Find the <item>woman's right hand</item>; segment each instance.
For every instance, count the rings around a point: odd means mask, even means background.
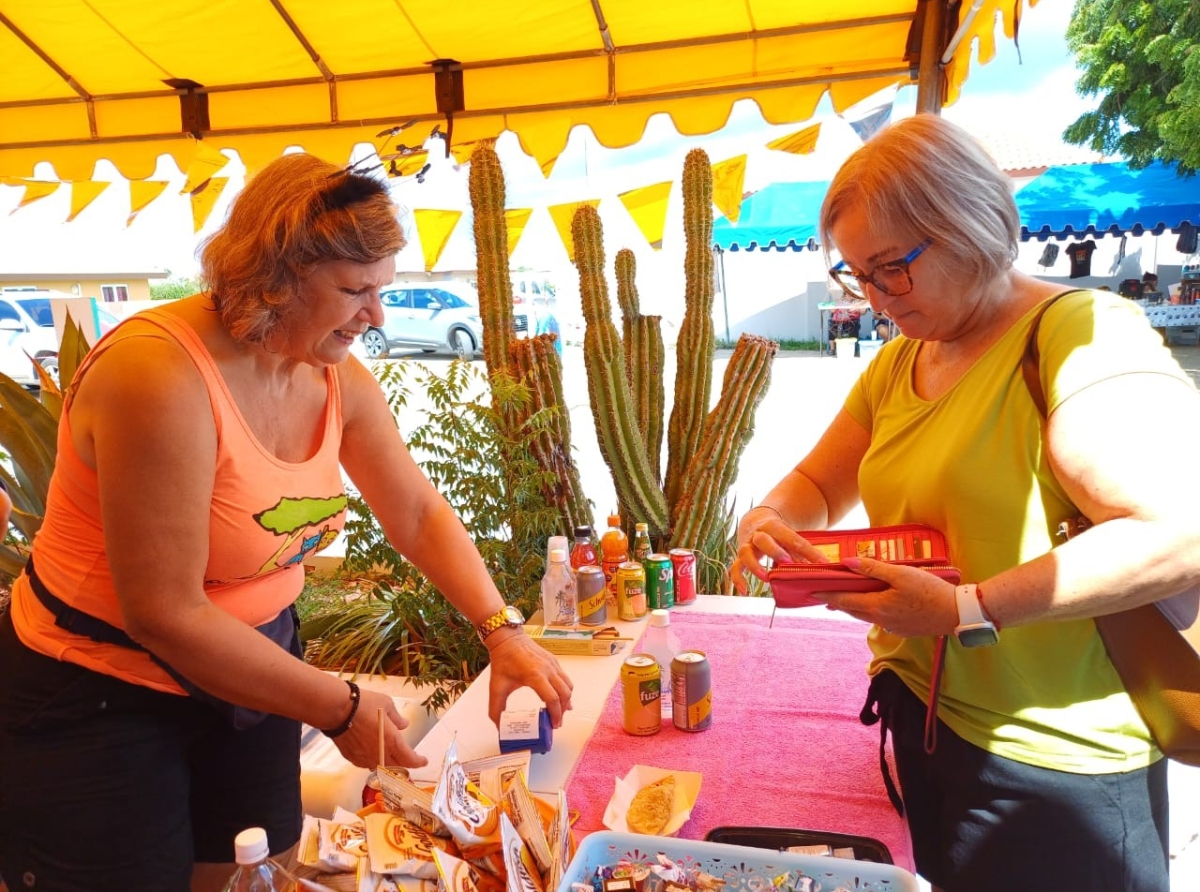
[[[744,515],[739,525],[737,557],[729,569],[734,588],[740,596],[748,593],[747,573],[766,581],[768,568],[764,564],[765,559],[772,561],[808,561],[821,562],[827,560],[823,554],[799,535],[784,519],[777,509],[764,504],[755,507]]]
[[[357,766],[374,770],[380,763],[380,722],[383,726],[384,765],[413,768],[425,765],[428,760],[414,751],[405,740],[401,732],[408,726],[408,721],[400,715],[391,696],[382,693],[360,688],[360,702],[350,729],[332,740],[345,759]]]

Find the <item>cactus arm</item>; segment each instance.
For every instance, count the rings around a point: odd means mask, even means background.
[[[669,452],[665,487],[668,505],[675,506],[681,495],[683,473],[699,445],[705,418],[709,407],[714,340],[712,309],[714,295],[712,241],[712,172],[708,156],[703,150],[693,148],[686,157],[682,182],[686,244],[685,261],[686,286],[684,317],[677,346],[677,367],[673,405],[668,428]]]
[[[672,519],[672,547],[699,547],[709,541],[724,512],[726,494],[736,474],[739,459],[752,434],[755,411],[769,384],[771,364],[779,346],[769,339],[744,334],[739,340],[726,371],[720,400],[706,419],[701,443],[686,471],[680,501]]]
[[[584,354],[590,400],[601,452],[612,473],[619,501],[638,520],[644,520],[655,534],[661,535],[667,528],[668,515],[666,503],[651,470],[644,443],[637,428],[621,344],[611,317],[611,309],[603,270],[604,260],[601,223],[596,208],[581,206],[572,220],[572,234],[580,280],[580,290],[586,324]]]
[[[637,418],[655,479],[661,479],[661,462],[664,404],[664,349],[661,331],[661,317],[641,315],[636,320],[637,338],[635,342],[639,352],[635,364],[634,397],[637,408]]]
[[[490,380],[507,368],[514,326],[505,205],[505,187],[502,168],[493,144],[489,140],[476,148],[471,157],[469,176],[469,189],[473,215],[477,269],[477,286],[480,302],[480,314],[483,325],[483,353]]]
[[[622,311],[623,333],[622,345],[624,354],[626,377],[632,390],[637,391],[636,382],[640,349],[638,342],[639,335],[637,323],[640,313],[638,296],[635,283],[636,267],[636,257],[630,249],[620,249],[615,257],[615,268],[618,290],[618,302]],[[643,434],[646,428],[641,427]]]

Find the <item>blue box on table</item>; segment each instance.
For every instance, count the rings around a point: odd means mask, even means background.
[[[815,880],[818,888],[828,891],[842,887],[860,892],[920,892],[914,875],[896,866],[824,856],[801,855],[755,848],[694,840],[603,831],[597,831],[583,838],[556,892],[570,892],[572,883],[590,883],[597,869],[623,860],[654,864],[658,852],[687,868],[696,868],[725,881],[723,892],[758,892],[773,889],[773,879],[785,873],[799,871]]]

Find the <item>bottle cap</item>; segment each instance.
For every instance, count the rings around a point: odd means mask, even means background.
[[[556,548],[550,551],[550,561],[553,563],[564,563],[567,559],[567,554],[565,550]]]
[[[610,514],[607,519],[610,526],[620,527],[620,518],[619,514]]]
[[[590,538],[591,534],[591,527],[586,525],[574,527],[574,536],[576,539],[585,538]]]
[[[239,832],[235,838],[235,857],[236,863],[244,865],[253,864],[265,860],[269,855],[269,848],[268,839],[265,829],[258,827],[252,827]]]
[[[648,523],[639,522],[635,524],[635,530],[640,532],[644,532],[648,531]]]
[[[650,625],[660,627],[667,627],[670,623],[670,616],[668,610],[664,609],[655,609],[650,612]]]

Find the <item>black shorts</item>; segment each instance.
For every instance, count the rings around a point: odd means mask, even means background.
[[[872,693],[879,698],[879,712],[891,731],[898,775],[919,874],[946,892],[1061,892],[1068,889],[1092,892],[1169,892],[1167,759],[1145,768],[1117,774],[1084,775],[1039,768],[989,753],[962,740],[939,720],[935,754],[927,755],[922,747],[926,706],[893,672],[882,672],[872,683]]]
[[[233,862],[233,836],[250,825],[267,828],[272,853],[284,852],[298,841],[302,817],[299,776],[300,723],[273,715],[253,728],[238,732],[212,707],[186,697],[158,692],[41,655],[20,643],[7,613],[0,622],[0,872],[10,889],[63,890],[189,890],[193,862]]]

